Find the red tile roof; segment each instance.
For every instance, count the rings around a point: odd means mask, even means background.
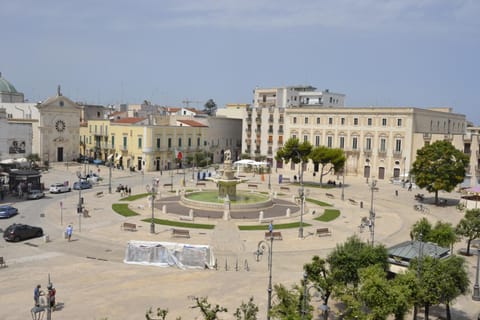
[[[179,122],[191,127],[207,127],[209,126],[205,125],[204,124],[197,121],[191,120],[176,120]]]

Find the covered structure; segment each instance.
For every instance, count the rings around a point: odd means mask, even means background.
[[[171,267],[175,266],[182,269],[196,268],[197,269],[214,268],[215,261],[213,253],[209,245],[195,245],[178,243],[166,242],[137,241],[132,240],[128,242],[125,254],[124,263],[131,264],[152,265],[162,267]]]
[[[433,258],[440,259],[446,258],[450,256],[450,249],[448,248],[441,247],[433,243],[414,240],[410,241],[406,241],[388,248],[388,253],[389,271],[396,274],[406,272],[410,264],[410,261],[417,258],[421,255],[422,257],[429,256]]]

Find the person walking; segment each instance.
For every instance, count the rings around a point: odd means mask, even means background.
[[[41,286],[39,283],[34,289],[34,303],[36,307],[40,306],[40,300],[39,302],[41,292],[40,290]]]
[[[54,288],[52,283],[51,282],[48,286],[48,295],[50,304],[50,308],[54,308],[55,306],[55,301],[56,289]]]
[[[68,241],[71,241],[71,237],[73,232],[73,228],[71,224],[69,224],[66,230],[66,233]]]

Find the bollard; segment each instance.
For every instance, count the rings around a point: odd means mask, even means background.
[[[360,208],[363,208],[363,201],[360,201]]]

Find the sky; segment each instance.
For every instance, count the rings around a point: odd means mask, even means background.
[[[140,103],[146,100],[159,105],[180,106],[190,99],[189,106],[200,108],[211,98],[221,107],[228,103],[252,103],[254,88],[296,85],[313,85],[316,89],[346,94],[346,106],[375,106],[452,107],[455,113],[465,114],[474,125],[480,125],[480,102],[478,98],[480,69],[480,1],[476,0],[147,0],[81,0],[0,0],[0,73],[31,101],[40,101],[56,94],[57,85],[61,85],[62,93],[73,100],[94,104]]]

